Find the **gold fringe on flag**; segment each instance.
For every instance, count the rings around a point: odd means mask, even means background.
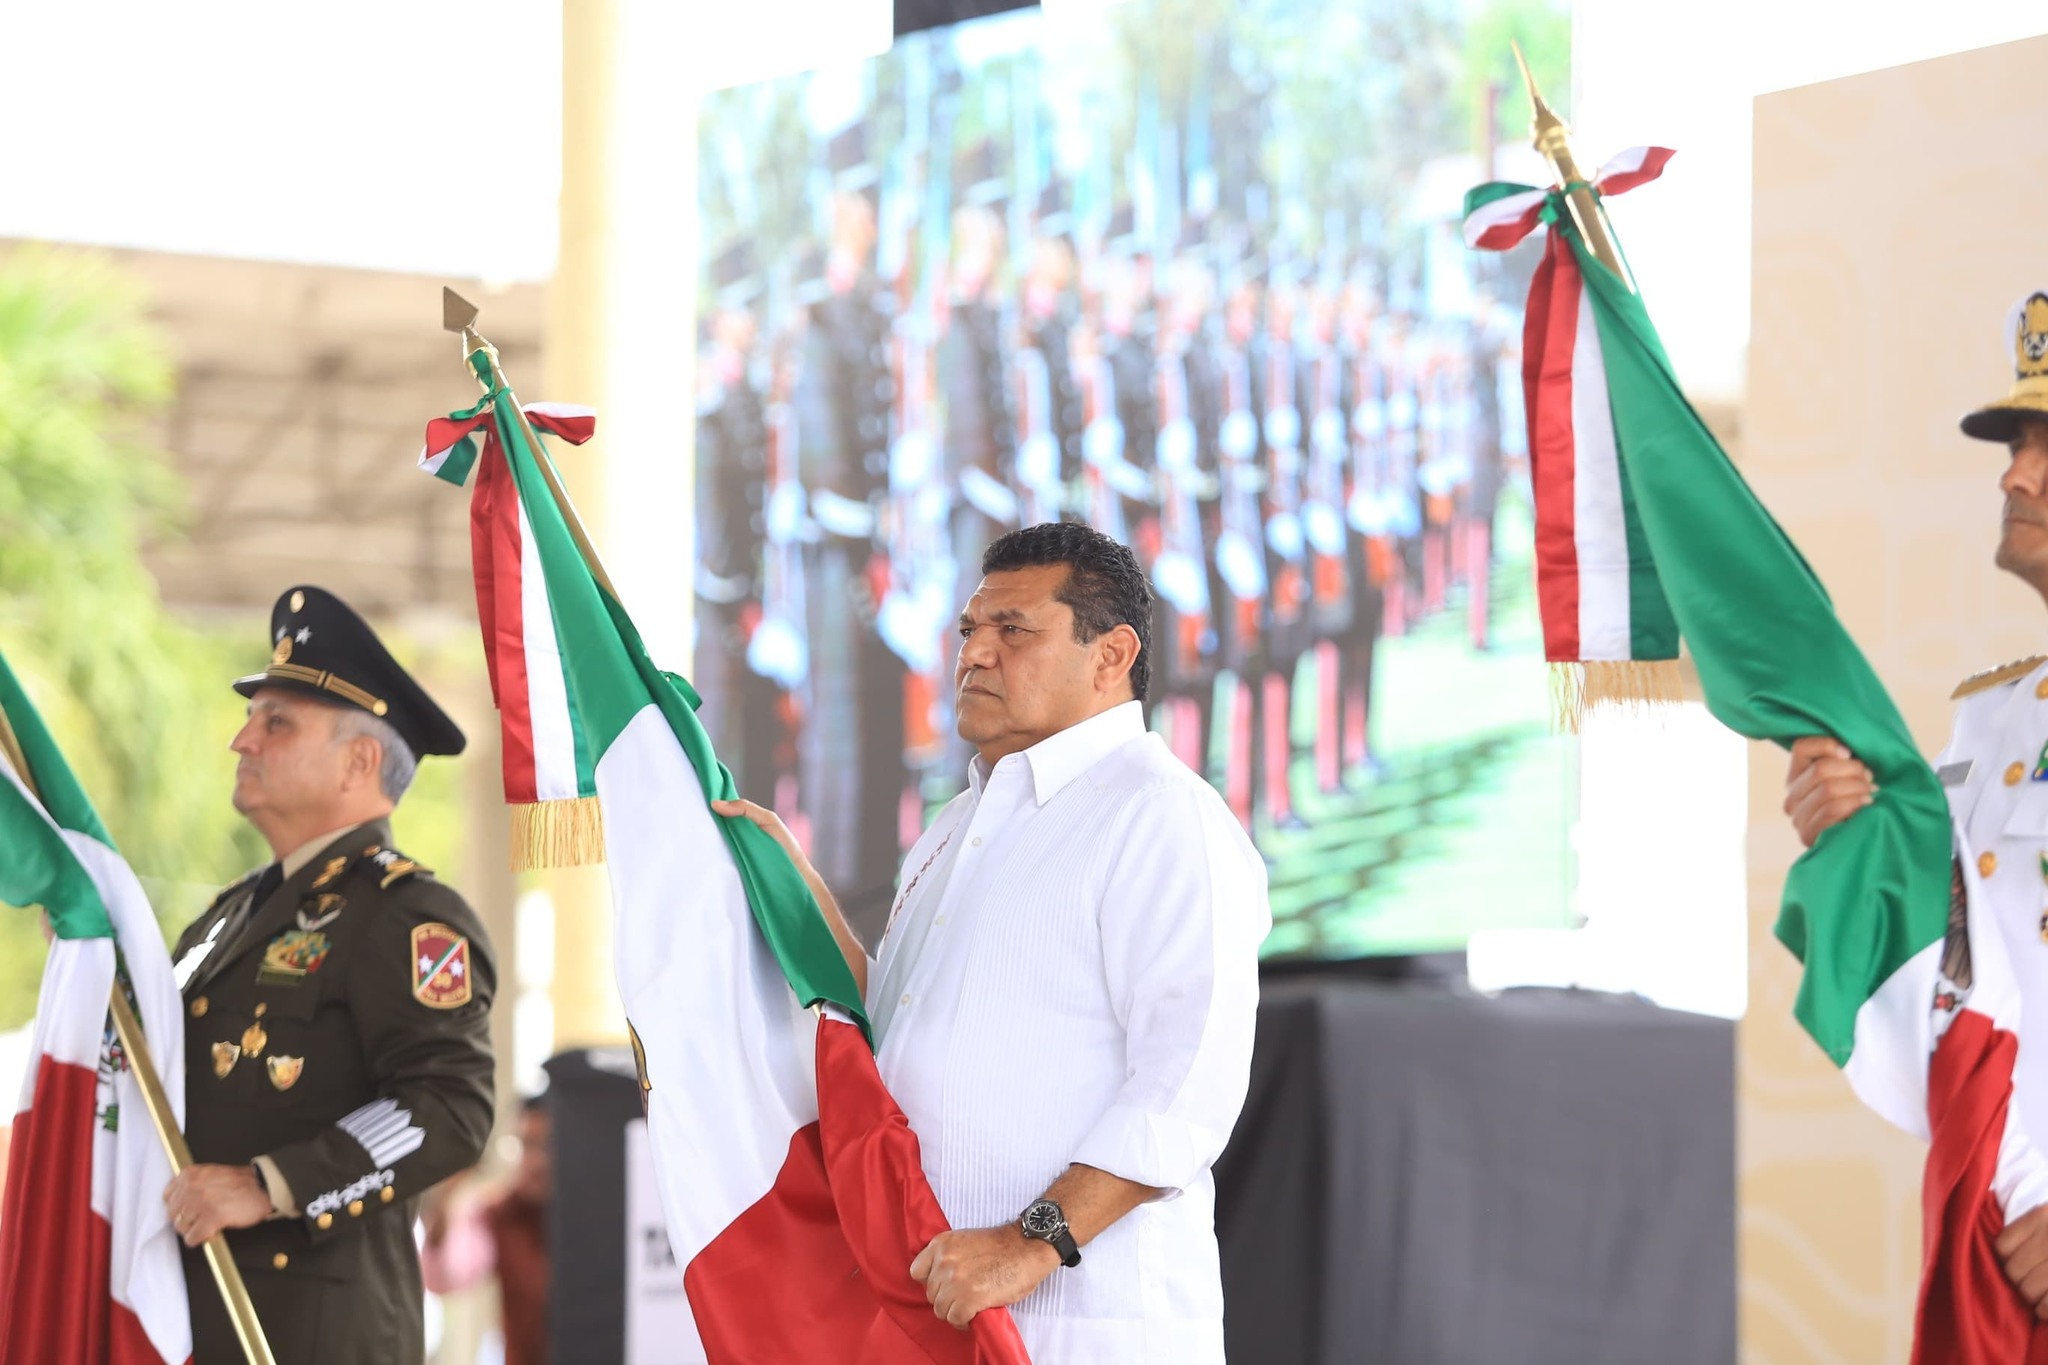
[[[1616,706],[1635,713],[1647,713],[1681,703],[1686,697],[1685,676],[1678,660],[1553,662],[1549,665],[1554,729],[1566,733],[1580,733],[1586,713],[1596,706]]]
[[[597,796],[509,804],[511,819],[511,862],[514,872],[598,864],[605,860],[603,817]]]

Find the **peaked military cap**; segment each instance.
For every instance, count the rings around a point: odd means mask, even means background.
[[[1035,206],[1034,229],[1039,236],[1050,238],[1068,237],[1072,232],[1074,227],[1067,184],[1062,179],[1055,177],[1046,182],[1039,194]]]
[[[1133,204],[1127,200],[1121,200],[1113,206],[1103,234],[1102,251],[1108,255],[1123,257],[1148,253],[1138,239],[1136,213]]]
[[[853,121],[832,134],[828,140],[826,152],[827,167],[834,189],[843,192],[862,190],[874,185],[877,179],[875,167],[870,163],[868,129],[863,117]]]
[[[713,261],[710,270],[711,282],[719,305],[728,308],[744,307],[753,300],[761,288],[755,251],[750,238],[742,237],[730,242]]]
[[[1961,419],[1961,430],[1972,438],[2003,443],[2013,440],[2023,419],[2031,417],[2048,419],[2048,292],[2036,291],[2018,301],[2008,316],[2006,335],[2014,363],[2015,379],[2006,397],[1972,411]]]
[[[967,150],[956,162],[955,179],[959,201],[965,205],[992,206],[1006,202],[1010,191],[1002,177],[994,139],[984,137]]]
[[[367,623],[336,596],[318,586],[302,585],[287,590],[277,600],[270,619],[271,656],[265,671],[235,680],[233,688],[247,698],[266,686],[301,692],[333,704],[357,707],[389,722],[416,755],[460,755],[466,742],[462,731],[392,656]]]

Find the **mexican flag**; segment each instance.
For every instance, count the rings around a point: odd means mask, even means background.
[[[112,842],[5,661],[0,657],[0,903],[42,907],[53,932],[34,1025],[34,1056],[14,1122],[0,1222],[0,1362],[40,1365],[176,1365],[191,1355],[191,1336],[182,1261],[161,1196],[173,1175],[108,1016],[119,968],[167,1093],[183,1120],[183,1020],[169,956],[143,891]]]
[[[1556,373],[1569,353],[1575,435],[1593,427],[1609,431],[1629,541],[1630,593],[1654,587],[1690,649],[1711,714],[1741,735],[1787,745],[1800,736],[1832,734],[1871,769],[1879,790],[1873,805],[1829,831],[1790,869],[1775,934],[1804,966],[1794,1014],[1873,1111],[1931,1143],[1923,1181],[1925,1248],[1914,1361],[2021,1360],[2035,1324],[2002,1272],[1991,1243],[2006,1221],[2048,1200],[2048,1172],[2018,1126],[2009,1124],[2017,1043],[2018,995],[1994,925],[1977,922],[1975,852],[1960,845],[1939,784],[1881,683],[1840,622],[1821,583],[1733,466],[1683,395],[1641,298],[1586,250],[1555,192],[1493,186],[1474,191],[1467,206],[1484,209],[1530,193],[1542,200],[1527,227],[1551,225],[1525,321],[1525,381]],[[1530,393],[1530,444],[1557,440],[1552,396]],[[1509,246],[1511,234],[1497,230],[1485,245]]]
[[[1537,512],[1535,554],[1540,622],[1558,696],[1559,719],[1572,729],[1585,705],[1602,700],[1677,700],[1678,628],[1661,588],[1633,490],[1625,476],[1607,389],[1600,335],[1575,272],[1547,267],[1537,274],[1528,304],[1523,357],[1525,405],[1530,433],[1531,484]],[[1497,183],[1472,192],[1465,227],[1468,245],[1504,251],[1530,234],[1550,209],[1550,191]],[[1639,147],[1619,156],[1597,175],[1594,188],[1601,195],[1617,194],[1657,178],[1672,154],[1667,148]]]
[[[506,734],[508,799],[541,807],[528,815],[536,850],[563,852],[597,829],[613,892],[619,989],[640,1055],[663,1209],[694,1317],[695,1339],[676,1343],[673,1359],[724,1365],[778,1365],[808,1360],[884,1365],[1023,1365],[1027,1357],[1007,1310],[984,1312],[964,1334],[936,1318],[907,1268],[946,1222],[922,1172],[917,1139],[880,1081],[853,978],[800,874],[772,839],[748,821],[714,817],[707,803],[738,794],[695,714],[697,698],[685,680],[658,670],[549,483],[548,454],[529,442],[485,351],[471,358],[489,393],[483,405],[450,421],[482,418],[472,506],[474,565],[487,656]],[[562,756],[555,786],[514,786],[528,769],[512,760],[515,747]],[[453,427],[430,429],[423,465],[441,455]]]

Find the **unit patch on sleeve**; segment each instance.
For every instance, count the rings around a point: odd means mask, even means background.
[[[445,924],[427,922],[412,929],[412,992],[420,1002],[434,1008],[451,1009],[467,1004],[471,998],[469,950],[466,938]]]

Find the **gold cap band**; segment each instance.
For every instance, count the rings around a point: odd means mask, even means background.
[[[335,694],[379,717],[384,716],[388,709],[385,701],[327,671],[308,668],[286,662],[273,662],[265,671],[263,677],[306,684]]]

